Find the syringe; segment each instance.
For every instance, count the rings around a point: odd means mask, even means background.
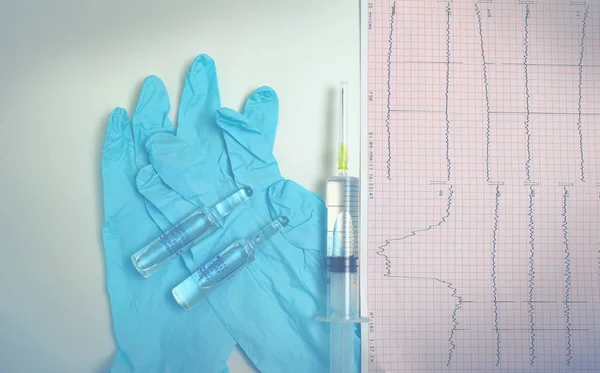
[[[340,91],[341,97],[341,136],[338,155],[337,175],[328,179],[326,188],[327,226],[328,305],[326,317],[317,317],[317,320],[331,323],[330,348],[330,373],[351,373],[355,364],[353,327],[355,323],[367,321],[369,319],[360,317],[359,300],[359,281],[358,277],[359,257],[360,188],[360,183],[358,177],[348,176],[348,129],[347,106],[347,82],[342,82]]]

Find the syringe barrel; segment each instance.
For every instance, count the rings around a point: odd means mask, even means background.
[[[327,236],[327,257],[358,257],[359,251],[359,244],[360,200],[360,183],[358,177],[346,176],[335,176],[328,179],[326,188],[327,222],[328,235]]]
[[[328,219],[327,249],[328,297],[329,302],[326,317],[329,321],[346,322],[358,322],[359,314],[358,276],[359,258],[360,184],[358,177],[346,176],[336,176],[328,179],[326,189],[326,200]]]
[[[328,305],[326,318],[331,322],[360,322],[359,305],[358,272],[334,272],[330,270],[328,274]]]

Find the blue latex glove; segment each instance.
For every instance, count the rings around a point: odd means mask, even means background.
[[[272,146],[268,139],[273,137],[262,133],[242,116],[230,110],[220,110],[217,121],[236,135],[235,141],[227,131],[226,139],[231,167],[238,182],[228,187],[234,190],[243,186],[251,186],[255,192],[242,209],[232,212],[225,226],[189,251],[184,257],[190,269],[194,270],[238,238],[250,237],[279,215],[286,215],[290,221],[283,233],[274,237],[258,251],[256,261],[211,294],[208,301],[249,358],[261,372],[327,372],[329,368],[329,325],[315,321],[314,317],[320,314],[325,302],[325,286],[323,253],[325,233],[325,208],[322,199],[293,182],[282,179],[271,152]],[[144,168],[138,176],[138,187],[144,196],[157,205],[166,216],[174,222],[198,207],[190,202],[198,197],[197,185],[201,185],[207,176],[194,158],[195,151],[184,141],[172,136],[157,135],[150,138],[147,144],[152,165]],[[270,112],[250,113],[244,112],[253,122],[264,120],[262,128],[275,128],[276,118]],[[249,98],[250,103],[262,100],[271,100],[276,104],[276,95],[272,90],[265,88]],[[260,154],[249,153],[248,147]],[[176,193],[165,184],[172,186]]]
[[[180,259],[176,259],[149,278],[143,278],[133,267],[130,257],[138,249],[161,233],[160,225],[165,230],[171,225],[152,204],[148,204],[136,188],[135,181],[139,168],[149,162],[144,143],[150,135],[162,132],[171,134],[174,130],[166,115],[168,111],[168,98],[163,94],[164,86],[157,77],[149,77],[144,83],[133,119],[133,129],[127,114],[122,108],[115,109],[109,120],[102,160],[105,219],[103,231],[106,265],[107,284],[118,350],[111,369],[112,373],[131,372],[157,373],[214,372],[228,371],[225,363],[236,343],[208,304],[203,304],[187,313],[183,313],[171,296],[171,289],[188,276],[190,272]],[[199,83],[189,73],[186,85],[188,89]],[[188,91],[184,93],[188,104],[199,98]]]
[[[226,195],[243,186],[251,186],[255,191],[248,208],[234,212],[224,227],[183,256],[192,271],[236,239],[250,236],[271,220],[282,214],[290,218],[290,226],[260,251],[255,262],[209,296],[209,302],[253,363],[263,372],[327,372],[329,368],[329,324],[314,322],[314,317],[320,314],[325,303],[324,254],[325,240],[325,208],[321,199],[292,181],[284,180],[280,174],[272,152],[278,113],[278,102],[274,91],[263,87],[250,96],[241,115],[229,109],[220,109],[215,126],[211,116],[217,108],[213,101],[203,106],[207,112],[204,131],[195,145],[177,136],[159,134],[151,137],[147,144],[152,165],[141,170],[138,177],[138,189],[172,222],[178,221],[199,206],[214,203],[207,191],[216,188]],[[198,152],[209,145],[215,133],[220,133],[219,126],[224,130],[229,162],[223,162],[227,155],[219,154],[220,166],[218,170],[208,168]],[[217,92],[215,71],[206,69],[207,83],[215,86],[206,91]],[[230,171],[235,178],[227,177]]]

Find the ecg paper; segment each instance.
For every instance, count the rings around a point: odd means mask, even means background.
[[[600,5],[598,1],[583,0],[393,1],[371,1],[363,2],[363,41],[368,40],[363,74],[367,74],[365,163],[368,236],[367,257],[368,353],[363,355],[371,372],[600,372]]]

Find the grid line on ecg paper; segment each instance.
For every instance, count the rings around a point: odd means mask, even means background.
[[[369,198],[367,212],[367,266],[369,326],[368,368],[370,372],[522,372],[600,372],[600,326],[595,326],[600,317],[600,216],[600,5],[587,0],[507,1],[488,0],[420,1],[370,0],[368,9],[367,54],[368,95],[367,112]]]

